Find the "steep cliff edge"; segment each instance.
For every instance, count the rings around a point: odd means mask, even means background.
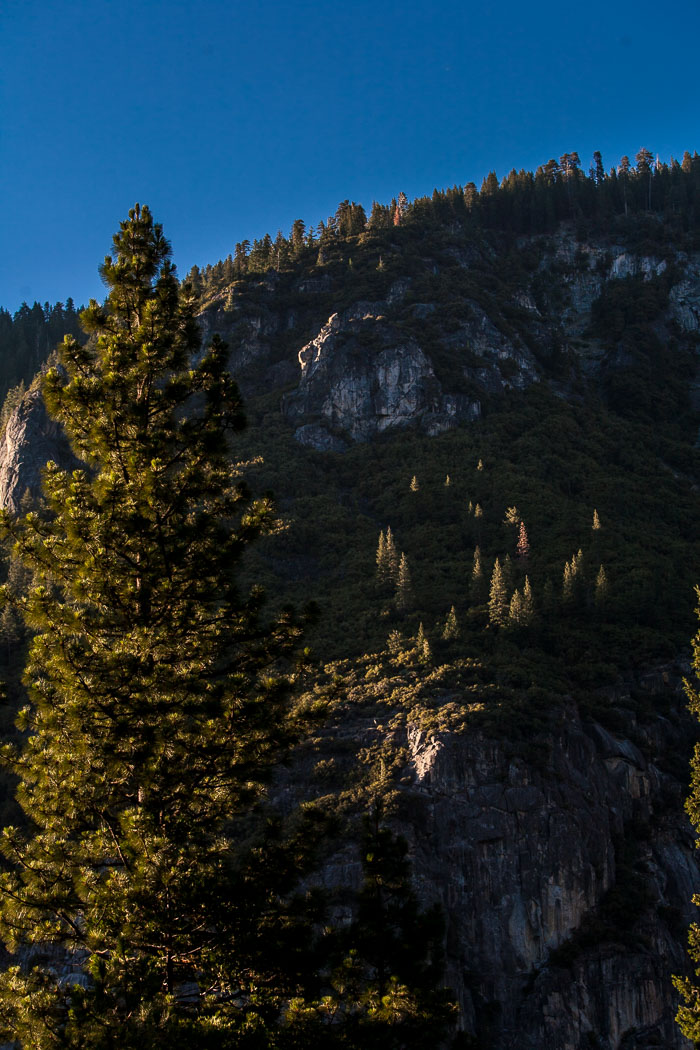
[[[545,769],[508,759],[503,749],[484,740],[439,739],[431,743],[415,733],[410,741],[415,782],[411,806],[415,811],[417,869],[425,885],[438,894],[448,919],[450,966],[469,1025],[486,1034],[497,1050],[578,1050],[588,1044],[608,1049],[687,1046],[673,1023],[674,1001],[669,974],[687,969],[677,924],[672,930],[663,915],[679,910],[687,922],[690,897],[700,889],[700,876],[689,829],[678,810],[669,812],[669,797],[678,800],[679,788],[629,741],[582,719],[571,709],[553,740]]]
[[[430,361],[415,339],[387,323],[384,313],[388,303],[356,303],[342,316],[333,314],[314,339],[300,350],[298,356],[301,378],[297,389],[283,399],[283,413],[292,422],[312,421],[297,427],[296,438],[315,447],[325,447],[324,433],[346,434],[351,440],[366,441],[390,428],[416,425],[432,436],[462,421],[479,418],[480,402],[458,395],[444,394]],[[334,447],[338,448],[342,438],[336,437]]]
[[[41,496],[41,472],[49,460],[53,460],[64,469],[71,469],[78,465],[71,451],[60,426],[49,417],[39,389],[35,387],[27,393],[9,419],[0,443],[0,507],[17,513],[26,492],[33,501]]]
[[[410,843],[415,878],[425,901],[440,901],[447,923],[448,978],[460,1002],[463,1029],[483,1050],[652,1050],[689,1050],[674,1022],[676,1002],[670,975],[689,971],[685,945],[687,925],[696,918],[691,896],[700,890],[700,868],[691,827],[681,808],[684,788],[672,768],[693,729],[678,692],[660,698],[664,714],[640,720],[630,709],[610,708],[623,726],[613,731],[565,700],[548,731],[536,736],[537,757],[470,724],[469,714],[458,731],[426,727],[424,719],[396,711],[401,684],[394,678],[373,691],[371,715],[362,716],[361,690],[350,691],[340,722],[328,731],[317,755],[325,772],[329,759],[349,773],[349,739],[360,754],[381,754],[385,769],[397,755],[393,782],[384,779],[384,793],[399,788],[394,800],[394,824]],[[346,847],[322,872],[326,886],[360,877]],[[458,693],[450,695],[451,706],[465,703]],[[308,764],[303,767],[305,784],[312,778]]]
[[[595,396],[613,397],[620,410],[635,413],[640,406],[637,377],[658,373],[661,382],[678,372],[683,387],[697,384],[696,342],[700,315],[700,261],[696,255],[668,248],[655,254],[612,239],[577,240],[566,227],[551,237],[522,238],[505,253],[485,243],[478,245],[456,232],[431,241],[425,250],[393,255],[392,276],[370,265],[372,251],[367,244],[364,270],[318,265],[303,275],[270,273],[233,284],[208,300],[201,318],[205,334],[218,330],[230,342],[232,367],[249,395],[279,390],[283,413],[301,442],[321,450],[343,450],[349,442],[366,441],[390,429],[415,426],[432,435],[478,417],[512,391],[523,390],[538,381],[549,385],[564,397],[580,397],[584,387]],[[669,415],[684,414],[680,400]]]

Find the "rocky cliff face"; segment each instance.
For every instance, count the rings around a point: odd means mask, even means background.
[[[64,469],[73,469],[77,464],[59,425],[48,416],[39,390],[35,389],[28,392],[9,420],[0,444],[0,507],[17,513],[26,492],[33,502],[41,496],[41,472],[48,461],[53,460]]]
[[[355,441],[365,441],[391,428],[416,424],[429,434],[437,434],[460,421],[479,417],[479,401],[443,393],[430,361],[415,339],[400,332],[386,321],[385,313],[388,304],[384,302],[359,302],[341,315],[333,314],[314,339],[300,349],[298,356],[301,377],[298,388],[284,398],[283,411],[291,422],[309,421],[296,428],[296,436],[303,443],[326,447],[334,434],[334,448],[342,447],[343,435]]]
[[[421,879],[438,893],[448,918],[451,966],[468,1028],[489,1032],[494,1050],[538,1050],[545,1047],[576,1050],[588,1044],[611,1050],[627,1047],[686,1047],[675,1026],[670,974],[686,969],[676,930],[670,930],[663,910],[679,909],[687,915],[689,900],[700,887],[700,877],[687,827],[676,817],[668,821],[668,797],[678,795],[678,788],[629,741],[592,724],[584,724],[572,710],[553,741],[545,769],[508,759],[502,749],[484,740],[439,739],[431,743],[415,733],[411,740],[417,819],[416,852]],[[606,930],[600,916],[607,895],[617,893],[622,930]],[[641,916],[626,908],[625,894],[637,894],[649,905]],[[634,834],[632,867],[624,865],[625,837]]]
[[[700,259],[681,252],[663,258],[632,251],[621,242],[577,242],[569,230],[548,239],[526,239],[518,246],[524,257],[534,252],[537,260],[528,274],[521,268],[506,292],[499,280],[484,283],[499,288],[497,297],[483,289],[485,271],[498,265],[484,251],[445,249],[441,255],[421,260],[424,276],[394,278],[381,299],[361,299],[341,309],[333,301],[345,298],[345,288],[330,273],[313,273],[284,289],[282,277],[272,272],[259,281],[254,305],[234,301],[224,290],[201,315],[204,334],[222,330],[232,347],[232,367],[249,393],[279,389],[284,414],[301,442],[323,450],[342,450],[350,442],[365,441],[392,428],[415,426],[432,435],[480,416],[483,402],[541,380],[558,385],[565,396],[577,371],[595,384],[610,366],[619,367],[615,354],[592,330],[592,310],[604,290],[632,278],[651,282],[674,269],[667,305],[655,322],[660,339],[694,337],[700,323]],[[465,282],[457,299],[425,297],[432,279],[463,272]],[[567,358],[569,377],[552,373],[551,363],[558,356]],[[451,360],[448,371],[437,363]],[[481,285],[481,293],[468,294]]]
[[[463,1029],[488,1050],[612,1050],[690,1050],[674,1022],[676,1000],[670,975],[689,970],[685,947],[687,925],[696,918],[691,896],[700,890],[700,872],[692,830],[682,811],[683,785],[665,768],[690,728],[679,697],[668,714],[643,725],[628,711],[624,729],[613,732],[568,705],[556,729],[540,741],[537,760],[516,755],[512,746],[475,732],[447,733],[410,726],[391,735],[373,718],[353,723],[358,748],[376,746],[378,734],[407,759],[396,775],[401,787],[396,826],[409,841],[417,885],[426,902],[440,901],[447,923],[448,978],[460,1002]],[[346,849],[322,873],[326,886],[360,877]],[[339,729],[337,739],[347,744],[349,727]]]

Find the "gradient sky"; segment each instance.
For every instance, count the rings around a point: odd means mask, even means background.
[[[689,0],[670,5],[634,0],[472,3],[368,0],[336,6],[327,0],[249,1],[115,0],[4,0],[0,24],[0,185],[3,203],[0,230],[0,304],[14,312],[22,301],[86,300],[104,294],[96,270],[111,245],[111,235],[134,201],[148,203],[173,244],[179,272],[225,257],[239,240],[288,230],[296,217],[315,223],[333,212],[341,199],[387,201],[403,189],[411,198],[454,183],[480,182],[491,168],[500,176],[577,149],[586,168],[594,149],[601,149],[606,168],[645,146],[665,160],[700,147],[700,92],[697,68],[700,2]]]

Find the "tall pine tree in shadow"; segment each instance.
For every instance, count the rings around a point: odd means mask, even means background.
[[[241,592],[236,578],[247,546],[275,526],[270,502],[252,499],[230,455],[229,440],[244,424],[238,392],[226,369],[225,345],[217,341],[201,356],[194,298],[179,288],[166,239],[146,208],[136,207],[122,225],[101,273],[111,292],[104,309],[93,302],[81,319],[91,338],[85,347],[67,337],[59,368],[47,373],[44,398],[87,468],[67,475],[50,464],[45,478],[48,512],[1,521],[18,557],[34,573],[34,587],[19,604],[35,635],[25,676],[31,702],[21,716],[27,740],[21,749],[6,749],[5,758],[20,780],[19,799],[27,817],[27,829],[4,832],[0,930],[10,949],[21,948],[22,964],[0,977],[0,1016],[6,1032],[25,1047],[157,1045],[191,1023],[190,1014],[222,1017],[233,996],[254,999],[246,982],[259,979],[250,964],[248,978],[231,966],[235,903],[241,907],[251,880],[242,872],[236,822],[262,795],[264,781],[288,735],[287,682],[279,671],[299,632],[290,615],[263,624],[260,592]],[[281,874],[270,881],[271,897],[291,884]],[[258,909],[268,907],[258,887],[251,899]],[[265,981],[259,981],[258,1001],[266,999]]]
[[[178,286],[168,243],[147,209],[136,207],[123,222],[101,272],[110,292],[104,308],[93,302],[82,316],[87,346],[66,337],[59,367],[47,373],[43,395],[86,468],[68,474],[49,464],[45,478],[46,508],[17,519],[3,514],[0,525],[16,556],[32,572],[33,584],[26,596],[8,594],[34,633],[25,676],[30,701],[21,715],[24,744],[4,749],[5,761],[16,775],[27,826],[5,829],[2,843],[5,865],[0,880],[0,936],[16,958],[0,978],[0,1036],[28,1048],[248,1048],[310,1046],[320,1033],[316,1008],[325,976],[315,952],[322,907],[313,893],[293,894],[309,853],[311,812],[292,832],[265,818],[259,807],[269,775],[294,734],[285,667],[300,634],[291,612],[264,623],[261,593],[240,587],[241,560],[250,544],[276,526],[271,504],[248,494],[242,465],[232,465],[230,438],[245,425],[238,392],[226,369],[225,347],[218,339],[202,354],[192,292]],[[361,1007],[348,1003],[331,1019],[334,1036]],[[402,1021],[376,1015],[378,1026]]]

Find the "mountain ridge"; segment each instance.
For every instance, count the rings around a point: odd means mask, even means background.
[[[674,1026],[670,972],[684,968],[683,933],[700,880],[682,802],[685,754],[695,726],[684,711],[680,685],[693,621],[692,582],[700,577],[700,456],[696,450],[700,257],[647,216],[661,237],[653,247],[639,243],[638,232],[582,238],[571,221],[546,236],[503,238],[456,223],[386,226],[329,242],[322,261],[298,259],[286,270],[242,275],[204,300],[199,322],[206,337],[222,334],[248,403],[249,428],[236,450],[256,488],[276,491],[285,524],[247,568],[279,602],[319,598],[320,620],[312,635],[318,678],[305,702],[326,707],[329,722],[297,757],[286,788],[297,795],[366,798],[369,792],[393,798],[393,823],[409,840],[421,896],[444,903],[450,978],[463,1006],[462,1027],[474,1045],[496,1050],[597,1045],[609,1050],[688,1046]],[[5,505],[17,510],[26,490],[37,497],[47,422],[36,386],[9,416],[0,479]],[[388,529],[410,572],[410,582],[380,564],[377,540]],[[325,885],[358,864],[351,836],[322,873]],[[535,611],[526,623],[509,614],[528,579]],[[504,608],[492,596],[496,565],[504,574]],[[521,558],[516,546],[518,524],[526,525],[530,551]],[[582,854],[567,866],[565,846],[579,835]],[[50,433],[50,454],[66,466],[58,434]],[[457,633],[445,629],[451,606]]]

